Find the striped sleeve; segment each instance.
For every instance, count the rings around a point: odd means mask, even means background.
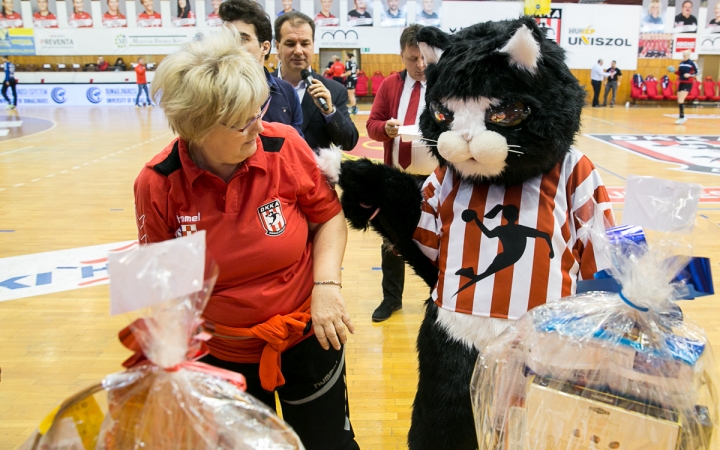
[[[574,150],[580,156],[571,172],[567,182],[568,199],[570,203],[572,236],[573,242],[569,242],[572,252],[579,263],[579,279],[592,279],[594,273],[598,271],[598,259],[595,254],[587,233],[578,232],[582,226],[594,217],[601,220],[605,229],[614,226],[614,217],[607,192],[603,182],[597,170],[587,157]]]
[[[420,219],[413,236],[413,240],[423,253],[432,261],[437,264],[439,254],[440,240],[440,228],[438,222],[438,213],[439,207],[441,186],[444,170],[438,168],[427,178],[422,188],[423,200],[421,206],[422,209]]]

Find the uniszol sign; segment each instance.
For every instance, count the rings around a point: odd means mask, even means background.
[[[568,45],[575,46],[580,46],[584,45],[589,46],[620,47],[632,47],[633,45],[628,38],[613,36],[595,36],[596,30],[591,26],[584,28],[570,28],[569,30]]]
[[[720,175],[720,135],[708,136],[666,135],[616,135],[586,134],[586,136],[600,141],[619,149],[653,160],[674,165],[673,170],[679,170],[696,172],[706,174]]]

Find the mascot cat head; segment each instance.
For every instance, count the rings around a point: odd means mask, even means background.
[[[520,183],[552,169],[568,152],[580,125],[580,118],[586,94],[564,62],[564,52],[555,42],[548,40],[532,18],[525,17],[515,20],[479,23],[450,36],[434,27],[424,27],[418,34],[418,43],[427,63],[426,107],[421,116],[419,124],[423,136],[441,165],[448,165],[462,177],[473,182],[489,182],[509,185]]]

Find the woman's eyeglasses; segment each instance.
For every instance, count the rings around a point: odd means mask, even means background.
[[[267,100],[266,100],[261,109],[261,112],[248,122],[245,126],[241,128],[231,127],[225,124],[221,125],[226,126],[231,129],[238,132],[243,133],[259,120],[263,118],[267,111],[271,100],[271,96],[268,96]]]

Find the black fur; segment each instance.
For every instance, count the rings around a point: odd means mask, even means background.
[[[370,226],[382,236],[389,240],[414,270],[431,288],[436,284],[438,277],[438,270],[426,257],[412,240],[413,235],[420,218],[422,197],[420,186],[417,178],[385,165],[374,163],[368,159],[364,158],[357,161],[346,161],[341,164],[341,171],[338,183],[344,192],[341,200],[345,216],[353,229],[365,230]],[[369,219],[378,207],[380,211],[371,222]]]
[[[454,339],[437,323],[438,307],[429,298],[426,302],[426,312],[418,334],[417,343],[419,362],[419,375],[418,388],[413,405],[411,427],[408,436],[409,448],[415,450],[474,450],[478,447],[469,388],[478,351]]]
[[[523,155],[509,153],[504,171],[488,180],[477,175],[463,178],[465,182],[517,185],[552,169],[565,158],[580,127],[580,118],[586,94],[564,63],[564,51],[554,42],[547,40],[532,18],[524,17],[516,20],[481,23],[465,29],[454,35],[448,35],[435,28],[427,27],[418,32],[418,41],[443,50],[439,61],[427,67],[426,105],[436,102],[443,104],[449,99],[466,101],[484,98],[521,103],[530,107],[530,115],[515,127],[503,127],[478,117],[488,130],[501,134],[509,144],[518,146]],[[429,299],[418,337],[419,379],[408,440],[410,450],[455,450],[476,449],[477,443],[469,391],[469,386],[478,351],[462,344],[436,323],[438,307]],[[343,162],[339,183],[343,190],[342,202],[346,217],[354,229],[366,229],[370,226],[394,245],[417,273],[432,287],[438,279],[438,270],[411,240],[421,215],[421,191],[415,178],[396,169],[364,160]],[[523,24],[531,31],[540,48],[541,58],[534,73],[512,65],[508,55],[499,51]],[[437,123],[427,107],[421,115],[419,126],[423,135],[432,145],[446,129]],[[446,165],[462,180],[462,175],[431,146],[431,151],[442,167]],[[381,210],[375,219],[369,219],[378,206]]]
[[[431,64],[426,68],[427,86],[425,99],[428,106],[432,101],[443,102],[449,98],[472,99],[481,97],[520,101],[530,106],[532,112],[527,120],[515,128],[505,128],[487,122],[487,129],[503,135],[509,144],[520,145],[521,155],[510,153],[505,171],[496,178],[473,180],[508,185],[518,184],[548,171],[564,158],[580,128],[580,117],[586,94],[564,62],[564,50],[553,41],[546,39],[534,19],[526,17],[520,19],[476,24],[450,36],[440,60],[437,64]],[[535,74],[510,65],[508,54],[497,52],[523,24],[530,29],[540,46],[542,56]],[[419,124],[423,137],[437,141],[444,129],[436,123],[427,107],[421,115]],[[432,45],[442,41],[437,37],[442,31],[427,26],[418,33],[418,41]],[[440,156],[435,147],[430,147],[441,165],[449,164]]]

